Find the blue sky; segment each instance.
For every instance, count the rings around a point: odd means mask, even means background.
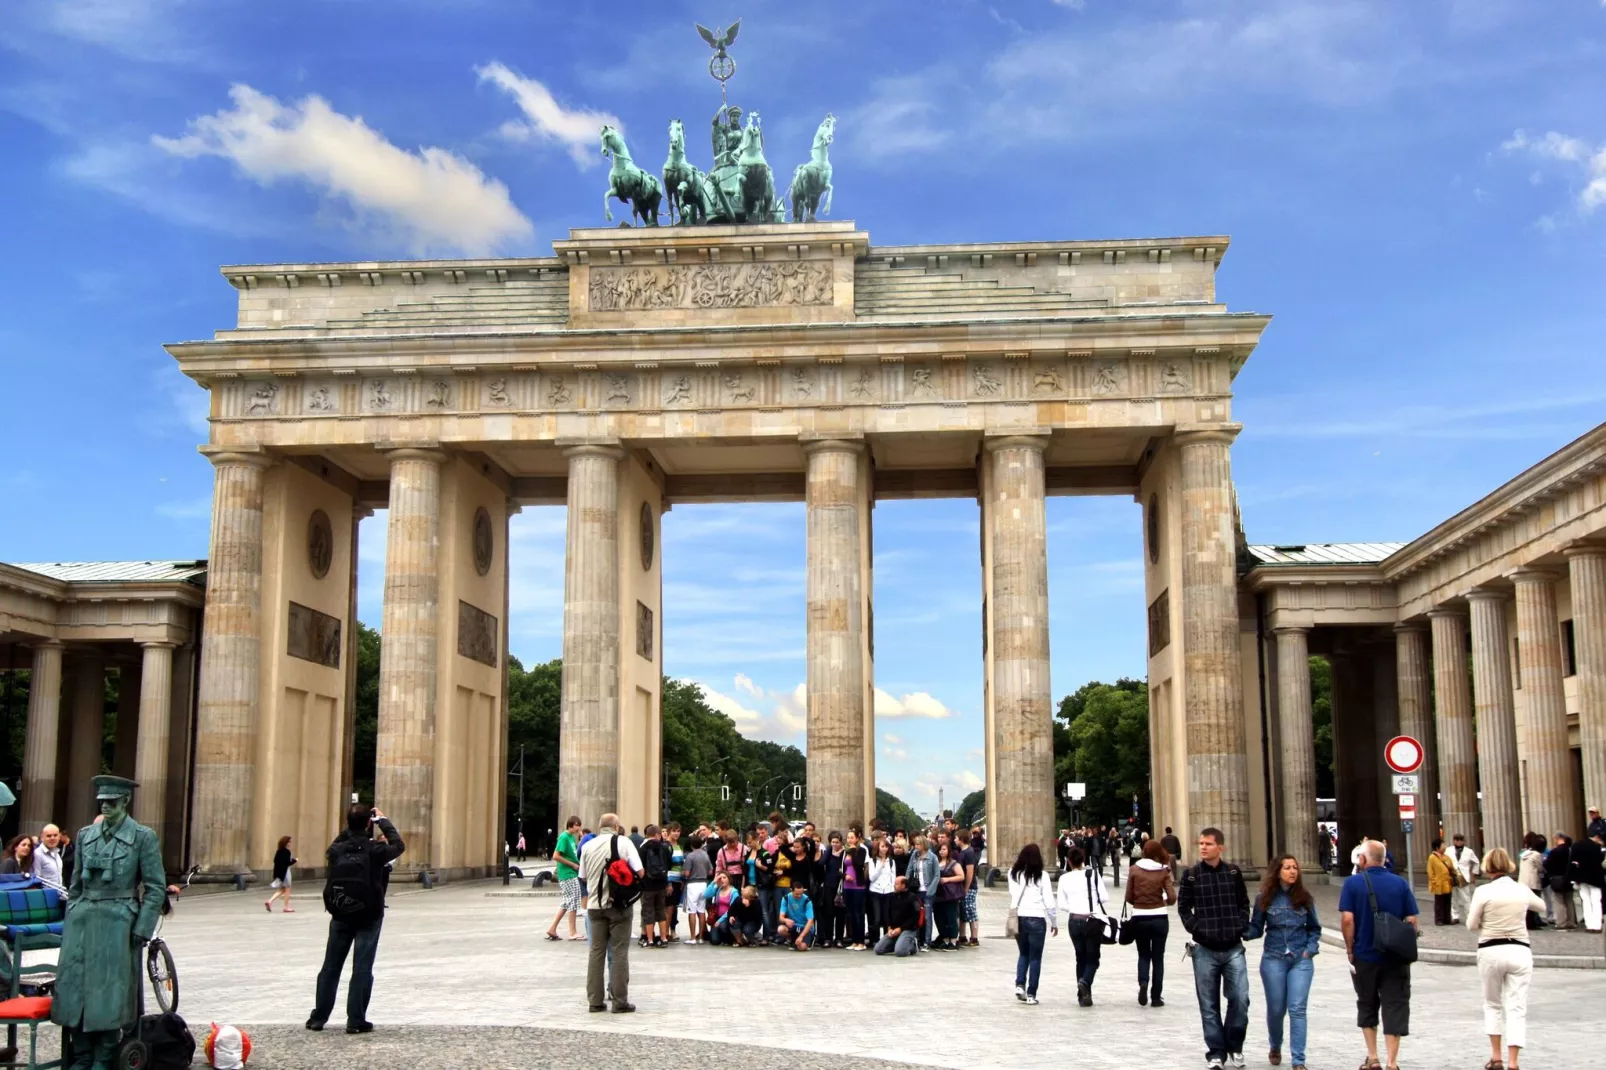
[[[224,0],[13,0],[0,27],[0,197],[7,210],[1,273],[0,561],[198,557],[206,554],[211,469],[193,450],[205,434],[202,393],[179,375],[160,343],[201,337],[231,321],[235,294],[215,273],[220,263],[357,259],[428,253],[544,254],[569,226],[598,225],[605,179],[594,132],[606,116],[620,121],[638,158],[656,166],[669,117],[685,118],[695,160],[718,96],[692,23],[743,17],[732,98],[763,113],[773,162],[782,171],[801,159],[824,112],[837,114],[836,211],[887,243],[1231,234],[1217,289],[1228,306],[1277,316],[1237,383],[1235,475],[1253,541],[1408,540],[1599,421],[1606,401],[1606,5],[1599,0],[1278,0],[1114,0],[794,5],[745,0],[739,11],[669,3],[543,5],[469,0],[247,4]],[[974,502],[884,502],[876,511],[880,782],[922,809],[980,783],[979,573]],[[667,671],[703,682],[749,734],[801,741],[803,534],[801,505],[679,506],[664,521]],[[1143,625],[1137,507],[1121,499],[1050,501],[1054,690],[1143,671]],[[527,662],[557,655],[561,628],[562,509],[529,509],[515,521],[512,647]],[[362,617],[377,622],[384,516],[364,523]]]

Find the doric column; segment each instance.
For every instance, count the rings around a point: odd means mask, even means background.
[[[1578,678],[1579,720],[1584,792],[1588,806],[1606,806],[1606,546],[1582,545],[1567,549],[1574,628],[1575,670]],[[1539,828],[1534,830],[1551,837],[1558,829]]]
[[[1229,448],[1237,427],[1181,432],[1174,437],[1181,453],[1182,517],[1181,521],[1184,677],[1184,706],[1188,723],[1188,770],[1189,812],[1194,829],[1217,826],[1225,833],[1227,856],[1246,862],[1259,853],[1249,841],[1247,756],[1245,752],[1240,668],[1235,535]]]
[[[577,814],[589,827],[617,806],[619,754],[619,666],[620,654],[618,522],[622,449],[605,443],[568,447],[567,527],[559,763],[559,822]]]
[[[1477,753],[1483,827],[1482,851],[1500,845],[1516,858],[1520,853],[1523,830],[1521,797],[1507,622],[1508,596],[1502,591],[1479,587],[1467,593],[1471,614],[1472,664]]]
[[[63,644],[56,640],[44,640],[34,648],[31,675],[21,798],[21,832],[37,835],[44,824],[60,820],[64,816],[53,813],[59,736]]]
[[[860,512],[863,442],[824,439],[803,444],[807,459],[806,490],[806,590],[807,812],[821,829],[843,828],[852,820],[864,821],[873,816],[865,814],[865,718]]]
[[[387,545],[382,618],[375,798],[407,843],[407,853],[398,865],[414,870],[426,869],[432,856],[431,839],[433,805],[436,693],[438,672],[440,469],[446,455],[431,449],[405,448],[389,451],[390,472]]]
[[[1573,836],[1581,833],[1582,816],[1575,802],[1577,790],[1570,752],[1557,605],[1553,585],[1557,575],[1547,570],[1523,569],[1511,575],[1516,587],[1518,651],[1525,702],[1524,737],[1521,758],[1525,766],[1529,824],[1549,837],[1561,830]]]
[[[66,827],[76,831],[88,825],[97,811],[91,779],[101,773],[105,724],[105,666],[98,653],[76,656],[71,671],[71,728],[67,770]]]
[[[1007,867],[1021,847],[1030,842],[1047,845],[1054,837],[1052,722],[1053,704],[1050,682],[1046,528],[1046,437],[1019,436],[986,440],[991,466],[991,498],[983,514],[991,528],[992,631],[988,639],[993,661],[993,693],[996,815],[988,815],[999,844],[992,864]]]
[[[232,874],[248,871],[248,822],[243,818],[253,797],[261,650],[262,529],[265,456],[253,454],[220,453],[209,456],[215,468],[210,558],[208,564],[194,758],[191,846],[192,859],[207,872]]]
[[[173,654],[176,644],[169,642],[143,642],[142,666],[135,776],[140,787],[135,799],[139,820],[162,836],[165,829],[165,803],[167,791],[169,732],[171,711]]]
[[[1473,723],[1466,646],[1466,617],[1459,609],[1440,607],[1429,612],[1433,656],[1435,724],[1439,754],[1439,780],[1443,828],[1447,840],[1456,835],[1464,835],[1474,848],[1480,842]]]
[[[1278,694],[1278,722],[1282,748],[1282,794],[1283,826],[1282,849],[1296,856],[1303,868],[1320,867],[1316,842],[1316,777],[1314,751],[1314,732],[1307,628],[1286,627],[1275,629],[1277,653]]]
[[[1400,733],[1419,740],[1424,750],[1423,763],[1418,773],[1421,789],[1417,798],[1417,828],[1422,834],[1415,842],[1426,845],[1436,833],[1439,819],[1438,790],[1438,751],[1433,721],[1432,688],[1428,650],[1428,628],[1419,622],[1395,625],[1397,686]],[[1424,858],[1423,850],[1419,849],[1417,855]]]

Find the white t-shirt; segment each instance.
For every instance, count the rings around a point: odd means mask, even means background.
[[[606,870],[611,860],[612,850],[610,844],[612,840],[618,840],[618,856],[626,861],[638,876],[643,872],[638,850],[626,835],[604,833],[592,837],[580,851],[580,872],[586,881],[590,902],[589,909],[606,909],[612,906],[606,874]]]

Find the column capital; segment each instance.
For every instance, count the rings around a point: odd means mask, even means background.
[[[148,649],[157,648],[176,649],[180,644],[174,641],[166,640],[151,640],[147,641],[139,641],[138,645],[143,648]]]
[[[1241,431],[1244,425],[1236,423],[1210,425],[1177,425],[1173,432],[1172,441],[1179,446],[1214,443],[1230,445]]]
[[[1576,558],[1595,558],[1606,557],[1606,544],[1592,543],[1577,543],[1563,549],[1563,556],[1570,560]]]
[[[1535,566],[1525,566],[1508,573],[1507,577],[1515,584],[1553,584],[1560,578],[1556,570]]]
[[[560,442],[561,452],[566,459],[582,456],[599,456],[616,461],[622,460],[627,455],[623,447],[613,440],[601,440],[597,441],[576,441],[565,444]]]
[[[1040,453],[1046,450],[1049,440],[1048,434],[1012,434],[995,437],[984,437],[983,444],[988,453],[1009,449],[1033,450]]]
[[[1487,587],[1477,587],[1467,591],[1464,595],[1468,602],[1506,602],[1511,599],[1511,595],[1502,589]]]
[[[1430,619],[1445,619],[1464,620],[1468,614],[1462,607],[1445,604],[1434,607],[1426,612],[1426,616]]]
[[[372,507],[365,505],[354,503],[352,511],[354,521],[359,521],[373,516],[375,511]]]
[[[1313,628],[1308,625],[1277,625],[1271,629],[1273,633],[1278,635],[1289,634],[1307,635]]]
[[[418,444],[381,447],[381,451],[390,463],[399,461],[424,461],[440,464],[445,462],[448,456],[446,452],[431,444]]]
[[[799,441],[806,456],[818,452],[845,452],[862,455],[868,449],[862,435],[850,434],[807,433],[799,434]]]
[[[1409,634],[1426,634],[1429,630],[1428,624],[1414,620],[1395,623],[1391,629],[1396,635]]]
[[[273,459],[265,450],[244,448],[227,448],[211,445],[203,445],[197,450],[216,467],[233,466],[241,466],[259,468],[265,468],[273,465]]]
[[[36,650],[45,649],[63,650],[66,644],[60,639],[47,637],[39,640],[32,644],[32,648]]]

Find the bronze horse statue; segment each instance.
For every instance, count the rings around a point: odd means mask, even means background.
[[[600,135],[602,155],[612,158],[609,187],[604,196],[605,219],[613,221],[610,202],[614,197],[631,204],[634,220],[650,226],[658,226],[662,191],[658,179],[634,164],[621,133],[612,125],[603,125]]]

